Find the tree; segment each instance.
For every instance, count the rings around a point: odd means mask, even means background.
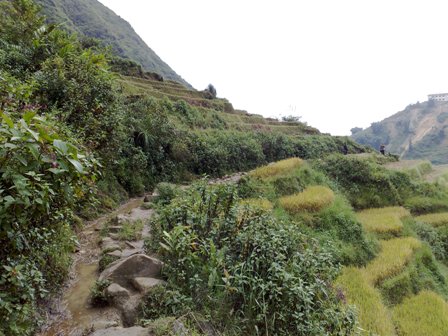
[[[217,92],[215,87],[211,84],[210,83],[204,91],[209,94],[209,99],[213,99],[217,97]]]
[[[359,127],[355,127],[351,129],[350,130],[352,134],[353,135],[363,130],[363,128]]]

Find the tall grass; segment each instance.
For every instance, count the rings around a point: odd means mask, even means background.
[[[334,194],[332,190],[326,187],[322,186],[313,186],[306,188],[303,192],[296,194],[292,195],[283,197],[278,200],[280,204],[284,209],[290,213],[294,214],[306,211],[309,212],[316,212],[322,209],[331,204],[334,200]]]
[[[362,223],[363,227],[366,231],[377,233],[390,233],[397,234],[401,232],[403,228],[403,225],[400,219],[410,215],[409,211],[402,207],[386,207],[384,208],[377,208],[364,210],[358,213],[357,216],[358,220]]]
[[[404,300],[404,302],[393,309],[393,319],[400,335],[405,336],[422,336],[426,335],[435,336],[444,336],[448,335],[448,303],[435,293],[430,291],[422,291],[416,296]]]
[[[434,227],[437,227],[442,226],[448,224],[448,212],[443,212],[445,213],[440,213],[428,214],[415,217],[416,220],[423,222],[430,225]]]
[[[268,178],[274,176],[285,174],[290,172],[294,169],[299,167],[303,162],[300,158],[291,158],[283,160],[264,166],[258,168],[250,172],[249,175],[254,177],[261,178]]]
[[[370,335],[374,334],[384,336],[395,335],[394,328],[390,313],[382,301],[380,293],[372,286],[366,278],[364,273],[360,269],[352,267],[344,268],[342,273],[335,283],[344,290],[348,303],[355,305],[357,307],[359,324],[362,330],[361,335]]]
[[[240,202],[241,205],[246,206],[252,207],[264,210],[271,210],[273,209],[273,205],[269,200],[260,198],[247,198],[249,199],[244,199],[241,201]]]
[[[415,250],[422,246],[422,243],[418,240],[412,237],[407,237],[405,238],[397,238],[385,241],[381,241],[381,252],[374,260],[363,269],[366,278],[373,286],[384,280],[401,272],[406,265],[411,259]]]

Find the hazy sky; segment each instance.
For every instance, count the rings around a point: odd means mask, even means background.
[[[218,96],[228,98],[236,108],[272,117],[291,115],[302,116],[302,120],[322,131],[337,135],[350,135],[350,128],[357,126],[364,127],[404,109],[408,104],[426,100],[428,93],[448,92],[448,48],[447,44],[448,22],[447,18],[448,2],[428,0],[369,0],[278,0],[274,1],[254,0],[148,0],[99,0],[128,21],[151,48],[179,74],[197,89],[204,89],[210,82],[217,88]]]

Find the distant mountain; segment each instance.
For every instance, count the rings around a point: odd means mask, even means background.
[[[142,65],[144,70],[158,73],[167,79],[174,80],[183,84],[189,87],[192,87],[172,69],[151,49],[147,45],[134,30],[129,23],[117,15],[111,10],[96,0],[36,0],[37,3],[41,5],[44,13],[50,22],[59,23],[67,30],[91,37],[99,39],[112,46],[113,50],[120,56],[134,61]]]
[[[357,128],[352,128],[352,138],[357,142],[364,145],[368,145],[378,149],[381,144],[385,144],[387,152],[398,154],[405,159],[426,159],[436,164],[443,164],[448,163],[448,138],[446,130],[448,126],[448,102],[430,100],[425,102],[407,106],[404,110],[393,115],[379,122],[372,123],[370,127],[364,130]]]

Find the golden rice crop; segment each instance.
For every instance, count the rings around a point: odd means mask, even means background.
[[[336,281],[336,284],[344,289],[348,303],[355,305],[358,311],[358,318],[361,328],[364,330],[363,335],[369,335],[373,334],[386,336],[395,334],[390,312],[382,302],[380,293],[369,283],[364,274],[360,269],[352,267],[344,268],[342,273]]]
[[[274,176],[288,173],[294,169],[299,167],[303,162],[300,158],[292,158],[283,160],[264,166],[258,168],[250,172],[249,175],[255,177],[262,178],[266,178]]]
[[[383,208],[377,208],[364,210],[358,213],[357,212],[357,217],[366,231],[378,233],[400,233],[403,227],[401,220],[401,218],[405,217],[410,215],[409,211],[402,207],[387,207]]]
[[[400,336],[420,336],[424,335],[439,336],[444,336],[448,335],[448,303],[438,295],[430,291],[422,291],[416,296],[404,300],[403,303],[395,307],[393,311],[393,319]]]
[[[381,251],[375,259],[363,269],[367,280],[374,285],[384,280],[401,272],[412,257],[415,250],[421,247],[421,242],[413,237],[406,237],[404,238],[397,238],[385,241],[386,240],[381,241]]]
[[[241,200],[240,204],[244,206],[245,205],[257,208],[264,210],[271,210],[273,209],[273,205],[272,204],[269,200],[265,199],[257,198],[248,198],[250,199],[245,199]]]
[[[334,200],[334,194],[332,190],[326,187],[322,186],[313,186],[306,188],[303,192],[296,194],[280,198],[279,201],[280,205],[287,211],[294,214],[306,211],[310,212],[314,212],[318,211],[331,204]]]
[[[448,212],[444,212],[446,213],[440,213],[428,214],[415,217],[416,220],[426,223],[435,227],[437,227],[448,224]]]

